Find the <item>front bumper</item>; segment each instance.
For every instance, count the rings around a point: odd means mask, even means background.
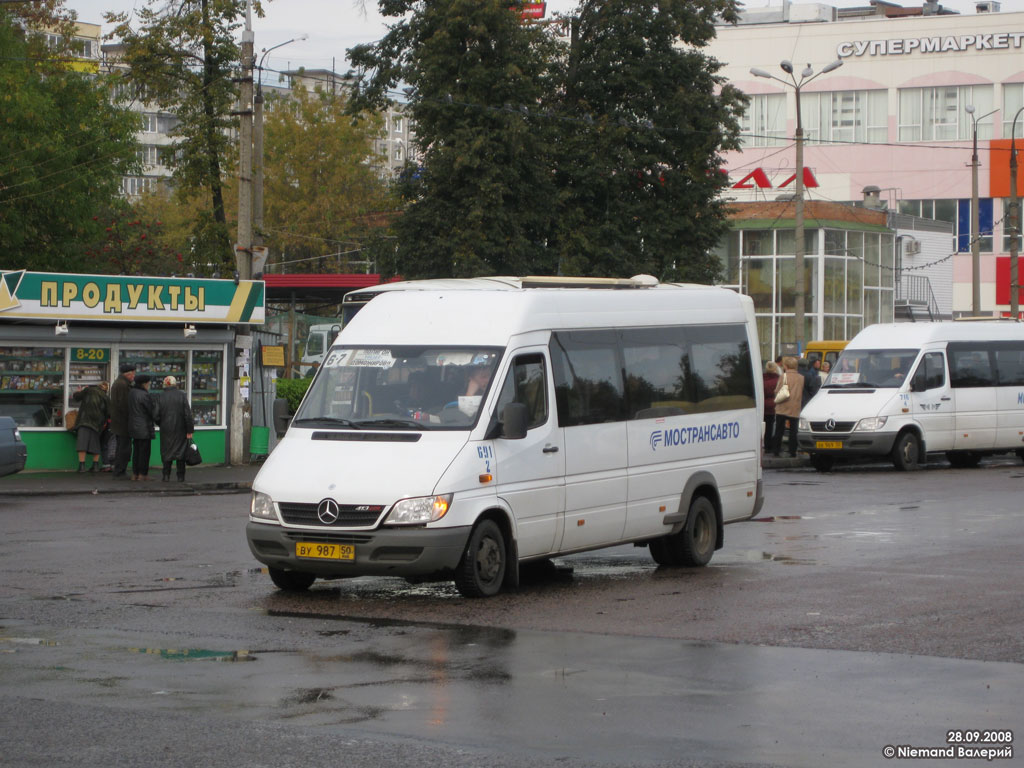
[[[378,575],[409,577],[429,576],[453,571],[461,559],[471,530],[469,526],[451,528],[429,529],[420,527],[404,528],[382,528],[349,532],[300,529],[250,521],[246,527],[246,536],[251,551],[255,558],[269,567],[311,573],[323,578],[333,578]],[[295,557],[296,541],[354,545],[356,558],[347,562]]]
[[[799,431],[798,436],[799,449],[813,455],[817,454],[825,456],[847,457],[885,456],[891,452],[898,434],[889,432],[856,432],[844,433]]]

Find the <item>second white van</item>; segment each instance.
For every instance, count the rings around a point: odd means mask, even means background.
[[[878,324],[864,329],[847,345],[817,395],[803,409],[799,423],[799,448],[809,453],[813,466],[825,472],[838,460],[866,457],[889,457],[898,470],[914,470],[930,452],[944,452],[954,467],[975,467],[986,454],[1014,452],[1024,460],[1024,324],[1010,321],[956,321],[929,323]]]

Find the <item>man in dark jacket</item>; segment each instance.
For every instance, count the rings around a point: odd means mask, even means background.
[[[114,479],[124,480],[128,478],[126,470],[131,457],[131,442],[129,434],[130,408],[130,392],[135,376],[135,366],[131,364],[122,364],[119,369],[120,374],[110,388],[110,430],[116,439],[113,473]]]
[[[149,390],[151,378],[144,373],[135,377],[135,386],[130,392],[130,407],[129,430],[133,448],[133,480],[144,481],[149,480],[148,476],[151,454],[151,442],[155,435],[155,423],[157,416],[157,405],[150,395]]]
[[[797,372],[803,376],[805,381],[802,397],[802,406],[805,406],[814,396],[820,388],[821,384],[821,380],[816,370],[812,368],[806,358],[799,358],[798,363]]]
[[[164,380],[164,388],[158,405],[157,423],[160,428],[161,448],[161,457],[163,465],[162,481],[166,482],[170,480],[171,464],[177,462],[177,479],[183,482],[185,478],[185,450],[191,441],[194,430],[194,421],[190,405],[184,392],[178,389],[176,377],[168,376]]]

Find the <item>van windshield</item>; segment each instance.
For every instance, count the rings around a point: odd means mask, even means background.
[[[449,429],[468,430],[474,426],[503,350],[491,347],[381,346],[348,346],[332,348],[321,365],[307,395],[295,416],[292,425],[308,428],[343,428],[400,430]]]
[[[845,349],[822,386],[826,388],[859,387],[888,388],[898,388],[903,384],[920,350],[910,349],[891,349],[855,350]]]

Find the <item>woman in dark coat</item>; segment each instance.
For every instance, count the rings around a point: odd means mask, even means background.
[[[776,416],[774,394],[780,375],[778,367],[773,361],[767,361],[763,375],[764,409],[764,434],[763,443],[765,452],[773,450],[774,442],[774,431]]]
[[[84,465],[86,454],[92,454],[93,460],[90,471],[99,472],[102,468],[102,443],[101,436],[106,428],[109,416],[109,400],[107,394],[108,384],[104,381],[97,386],[91,386],[72,394],[72,401],[80,404],[76,424],[76,448],[79,460],[78,472],[85,472]]]
[[[157,416],[157,406],[149,392],[151,378],[143,373],[135,378],[134,387],[130,390],[129,413],[129,433],[133,446],[132,456],[133,472],[132,480],[149,480],[148,475],[151,456],[151,442],[155,435],[155,423]]]
[[[178,389],[176,377],[168,376],[164,380],[164,388],[160,398],[158,410],[158,423],[161,435],[161,457],[163,464],[162,481],[169,481],[172,462],[177,462],[177,479],[184,482],[186,466],[184,458],[185,450],[190,443],[194,432],[194,422],[191,407],[184,392]]]

